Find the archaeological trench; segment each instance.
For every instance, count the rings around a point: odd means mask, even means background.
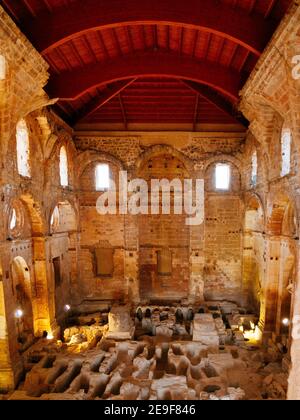
[[[77,0],[2,0],[0,7],[0,400],[300,400],[300,281],[299,277],[300,159],[300,6],[293,0],[184,0],[125,0],[81,1]],[[186,197],[200,198],[198,219],[178,199],[179,187],[189,185]],[[167,181],[170,190],[150,191],[154,180]],[[107,206],[112,198],[114,210]]]

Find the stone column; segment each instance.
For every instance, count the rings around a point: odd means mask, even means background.
[[[47,271],[46,242],[45,238],[41,237],[39,238],[33,238],[33,256],[35,280],[35,287],[36,295],[34,301],[36,310],[34,322],[34,330],[36,335],[40,335],[45,331],[52,333],[57,327],[55,319],[55,310],[50,309],[55,308],[54,301],[55,292],[54,285],[50,285],[48,280],[52,277]]]
[[[275,331],[276,325],[277,312],[278,294],[278,289],[280,270],[280,264],[281,246],[280,239],[269,238],[267,243],[266,262],[266,270],[263,288],[263,297],[262,301],[261,310],[260,322],[265,334],[270,334]]]
[[[188,299],[190,304],[200,303],[200,304],[204,302],[204,279],[203,272],[205,263],[204,248],[204,219],[202,224],[193,226],[193,225],[189,227],[189,232],[190,270],[189,293]],[[194,176],[199,179],[203,178],[203,174],[198,174]],[[196,192],[193,186],[193,197],[195,197]],[[203,213],[204,211],[204,202],[203,205]]]
[[[6,317],[3,282],[0,277],[0,392],[9,390],[14,388],[14,375],[10,358],[9,344]]]
[[[68,251],[70,263],[70,288],[71,286],[70,294],[71,302],[76,305],[81,303],[79,279],[78,278],[79,268],[78,270],[80,241],[78,232],[70,232],[69,235],[69,247]]]
[[[288,383],[288,400],[300,400],[300,362],[299,364],[300,356],[300,289],[299,272],[298,270],[297,283],[296,288],[294,296],[294,305],[293,322],[292,335],[291,358],[291,368]]]
[[[139,246],[138,239],[139,235],[138,222],[138,216],[125,215],[124,218],[124,233],[125,237],[124,252],[124,280],[127,286],[127,298],[130,303],[138,304],[140,300],[140,294],[139,271]]]

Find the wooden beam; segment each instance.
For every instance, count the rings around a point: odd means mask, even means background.
[[[268,8],[265,14],[265,17],[268,18],[270,14],[271,14],[276,2],[276,0],[270,0],[270,3]]]
[[[196,96],[195,109],[194,113],[193,126],[193,130],[195,133],[197,126],[198,109],[199,107],[199,98],[200,96],[197,92]]]
[[[241,124],[246,127],[248,127],[249,123],[243,115],[237,111],[236,104],[232,103],[217,92],[207,86],[200,85],[192,81],[182,80],[182,82],[192,90],[204,98],[219,109],[229,115],[236,120]]]
[[[125,109],[123,101],[120,92],[118,96],[119,97],[119,101],[122,113],[124,125],[126,132],[128,129],[127,118]]]
[[[137,79],[128,79],[130,80],[125,80],[117,82],[112,85],[107,87],[104,92],[100,96],[93,99],[89,102],[83,107],[77,111],[76,115],[74,115],[70,121],[71,125],[74,125],[99,109],[116,96],[122,91],[133,83]]]
[[[237,103],[239,96],[239,91],[242,86],[240,73],[234,70],[221,65],[212,63],[208,61],[201,61],[191,57],[183,56],[169,52],[152,52],[141,52],[125,57],[118,57],[114,59],[85,66],[84,67],[64,72],[58,75],[53,75],[47,87],[47,91],[51,97],[63,100],[75,100],[85,93],[93,89],[98,86],[105,85],[118,81],[131,78],[163,76],[189,80],[202,84],[207,85],[228,97],[232,102]]]
[[[47,53],[52,49],[81,34],[105,28],[118,27],[128,25],[151,24],[155,25],[159,23],[196,28],[205,32],[209,32],[233,41],[246,48],[258,56],[262,53],[266,44],[276,27],[276,23],[269,19],[265,19],[262,15],[255,13],[249,14],[241,9],[237,9],[217,0],[163,0],[126,0],[126,7],[118,0],[76,0],[64,7],[58,8],[51,13],[47,11],[39,13],[36,19],[27,19],[25,23],[26,32],[35,46],[40,52]]]

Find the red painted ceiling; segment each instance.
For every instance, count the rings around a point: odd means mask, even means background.
[[[56,110],[72,125],[88,124],[108,127],[115,124],[120,128],[128,129],[134,124],[183,124],[197,130],[200,124],[238,124],[246,125],[246,121],[236,112],[239,91],[245,82],[290,4],[291,0],[86,0],[3,0],[4,7],[22,30],[49,63],[51,76],[47,90],[50,96],[60,98]]]

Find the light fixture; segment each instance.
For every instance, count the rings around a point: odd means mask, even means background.
[[[15,312],[15,318],[18,319],[22,318],[24,314],[23,310],[21,309],[17,309]]]
[[[282,324],[285,326],[289,326],[290,322],[291,321],[287,318],[285,318],[282,320]]]
[[[65,312],[69,312],[71,310],[71,306],[68,304],[67,303],[64,307]]]
[[[53,334],[50,332],[47,334],[47,340],[53,340],[54,338]]]

